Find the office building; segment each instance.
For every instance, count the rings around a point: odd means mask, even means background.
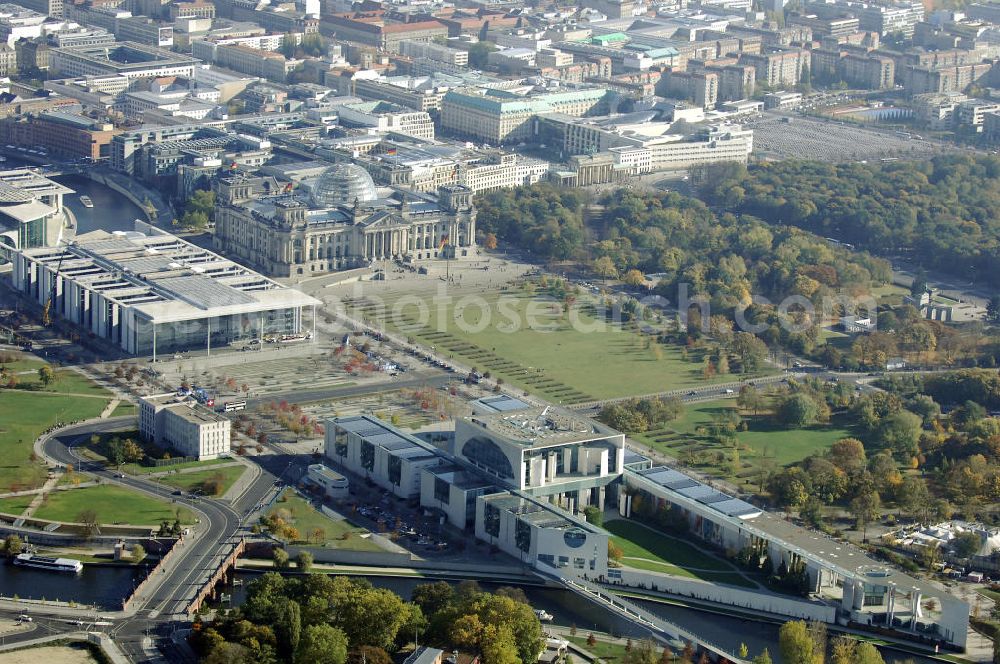
[[[361,128],[372,129],[380,133],[396,133],[428,140],[434,140],[434,125],[429,113],[412,110],[386,101],[376,101],[338,105],[339,125],[350,128]]]
[[[57,243],[64,225],[63,197],[74,191],[29,169],[0,170],[0,259],[12,260],[12,249],[18,249],[50,246]]]
[[[63,0],[20,0],[17,4],[28,9],[38,12],[49,17],[58,19],[64,17],[64,4]]]
[[[809,51],[801,49],[783,49],[777,51],[755,54],[743,53],[739,59],[739,63],[753,66],[755,70],[755,80],[759,83],[764,83],[772,88],[793,87],[799,83],[802,73],[809,65]]]
[[[393,190],[384,195],[377,191],[370,175],[360,166],[344,162],[331,167],[318,177],[303,183],[300,188],[309,190],[308,196],[294,192],[269,192],[263,189],[261,179],[237,175],[223,178],[217,184],[215,247],[274,276],[311,275],[370,265],[372,261],[397,259],[418,261],[448,258],[467,258],[475,255],[475,216],[471,189],[458,185],[442,186],[436,196]]]
[[[87,158],[95,162],[107,159],[110,153],[110,142],[116,132],[112,124],[101,122],[85,116],[67,112],[51,111],[48,112],[6,119],[0,122],[0,140],[6,144],[29,147],[43,147],[55,155],[66,158]]]
[[[373,417],[365,415],[327,420],[324,450],[326,457],[350,471],[371,481],[401,498],[413,500],[421,497],[422,468],[441,465],[444,461],[437,451],[429,444]]]
[[[719,78],[717,74],[705,71],[684,72],[678,71],[668,71],[662,74],[658,88],[664,96],[691,101],[704,109],[713,109],[717,105],[719,90]]]
[[[307,482],[313,485],[323,492],[324,497],[335,500],[346,498],[349,496],[349,481],[347,478],[321,463],[317,463],[308,465],[306,478]]]
[[[924,5],[919,2],[900,2],[895,4],[883,5],[877,5],[873,4],[858,10],[859,25],[861,30],[872,31],[884,36],[896,34],[906,37],[913,37],[915,25],[924,19]]]
[[[435,43],[407,40],[399,41],[401,55],[407,56],[416,59],[424,59],[434,62],[444,63],[460,67],[468,66],[468,51],[446,47]]]
[[[231,420],[198,403],[192,398],[172,393],[139,398],[139,430],[144,439],[160,447],[169,448],[182,457],[192,460],[210,460],[229,455],[231,440]]]
[[[98,231],[78,235],[70,246],[20,249],[13,253],[12,287],[41,304],[51,300],[51,311],[87,332],[121,347],[127,354],[153,355],[196,348],[209,350],[243,340],[260,339],[269,334],[305,335],[304,313],[311,310],[314,326],[317,300],[279,284],[211,252],[188,243],[172,235],[144,226],[152,235],[139,233],[117,234]]]
[[[588,88],[563,91],[520,94],[510,90],[475,88],[469,88],[462,90],[449,90],[442,100],[440,120],[442,129],[456,136],[479,140],[494,146],[524,141],[533,135],[533,117],[545,113],[559,113],[573,117],[595,114],[605,107],[608,91],[603,88]]]
[[[198,61],[193,58],[157,48],[133,42],[122,42],[111,48],[101,46],[57,48],[52,49],[51,66],[54,75],[62,77],[95,76],[116,75],[126,77],[131,87],[146,79],[164,76],[175,76],[192,77]]]
[[[410,22],[394,22],[386,19],[386,12],[381,10],[323,15],[320,22],[320,29],[324,34],[333,35],[340,41],[348,41],[371,46],[389,53],[399,53],[402,41],[430,42],[437,38],[447,38],[449,29],[437,19],[417,20]]]
[[[959,102],[955,111],[955,116],[956,124],[960,127],[969,127],[978,132],[982,132],[986,114],[1000,112],[1000,103],[981,99],[970,99]]]
[[[120,18],[116,21],[115,34],[118,40],[148,45],[159,48],[168,49],[174,44],[173,27],[169,25],[165,25],[155,20],[141,16],[132,16],[124,18]]]

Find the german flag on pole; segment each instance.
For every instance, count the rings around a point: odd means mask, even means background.
[[[230,170],[234,170],[237,169],[238,165],[236,161],[235,160],[231,162],[230,166]]]
[[[393,147],[386,150],[385,153],[387,155],[393,156],[397,154],[397,149]]]
[[[439,251],[449,244],[449,235],[446,235],[442,236],[441,241],[439,247]]]
[[[284,193],[289,193],[293,190],[294,186],[294,183],[290,182],[285,185],[284,189]]]

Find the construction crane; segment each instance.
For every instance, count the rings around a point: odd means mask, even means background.
[[[49,295],[43,307],[42,318],[42,324],[48,327],[51,323],[51,309],[55,299],[57,289],[58,279],[63,261],[68,252],[64,250],[60,255],[52,280],[52,286],[50,290]]]

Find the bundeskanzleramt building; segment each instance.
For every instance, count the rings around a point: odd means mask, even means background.
[[[624,461],[624,435],[595,421],[557,407],[525,407],[521,401],[510,405],[506,397],[477,403],[477,413],[457,420],[452,454],[484,472],[501,484],[537,497],[546,497],[573,513],[591,505],[604,509],[607,486],[619,477]]]
[[[147,355],[196,348],[212,349],[242,340],[259,339],[272,334],[305,334],[304,311],[311,309],[314,324],[317,300],[277,283],[220,256],[164,232],[151,229],[153,236],[140,233],[116,234],[98,231],[80,235],[68,246],[13,251],[13,288],[43,305],[52,297],[51,311],[85,330],[118,346],[130,354]]]
[[[169,447],[183,456],[200,460],[215,459],[230,453],[231,431],[231,421],[196,402],[193,398],[172,394],[140,398],[139,426],[141,435],[147,440],[161,447]]]
[[[309,184],[311,191],[308,197],[292,192],[266,193],[256,188],[254,178],[237,175],[223,178],[217,183],[215,245],[217,249],[276,277],[314,274],[366,266],[377,260],[401,259],[418,261],[472,256],[475,252],[475,210],[472,204],[472,190],[460,185],[440,187],[437,198],[426,194],[394,192],[392,197],[381,198],[369,174],[358,165],[343,163],[333,166]]]

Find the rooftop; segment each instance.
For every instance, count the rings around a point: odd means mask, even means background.
[[[570,411],[552,406],[543,407],[531,407],[510,411],[503,411],[464,418],[467,422],[486,429],[514,443],[526,446],[562,444],[621,434],[593,420],[579,416]]]
[[[270,310],[277,308],[318,305],[319,301],[298,291],[284,286],[227,259],[166,233],[148,236],[138,233],[112,233],[94,231],[76,237],[73,243],[64,247],[28,249],[21,252],[31,261],[59,270],[62,277],[101,294],[124,308],[131,309],[141,318],[154,323],[201,319],[207,316],[220,316]]]
[[[384,449],[394,456],[412,459],[431,458],[438,456],[438,452],[425,443],[414,437],[402,432],[374,417],[364,415],[344,418],[337,418],[333,421],[338,427],[355,434],[367,441]]]

